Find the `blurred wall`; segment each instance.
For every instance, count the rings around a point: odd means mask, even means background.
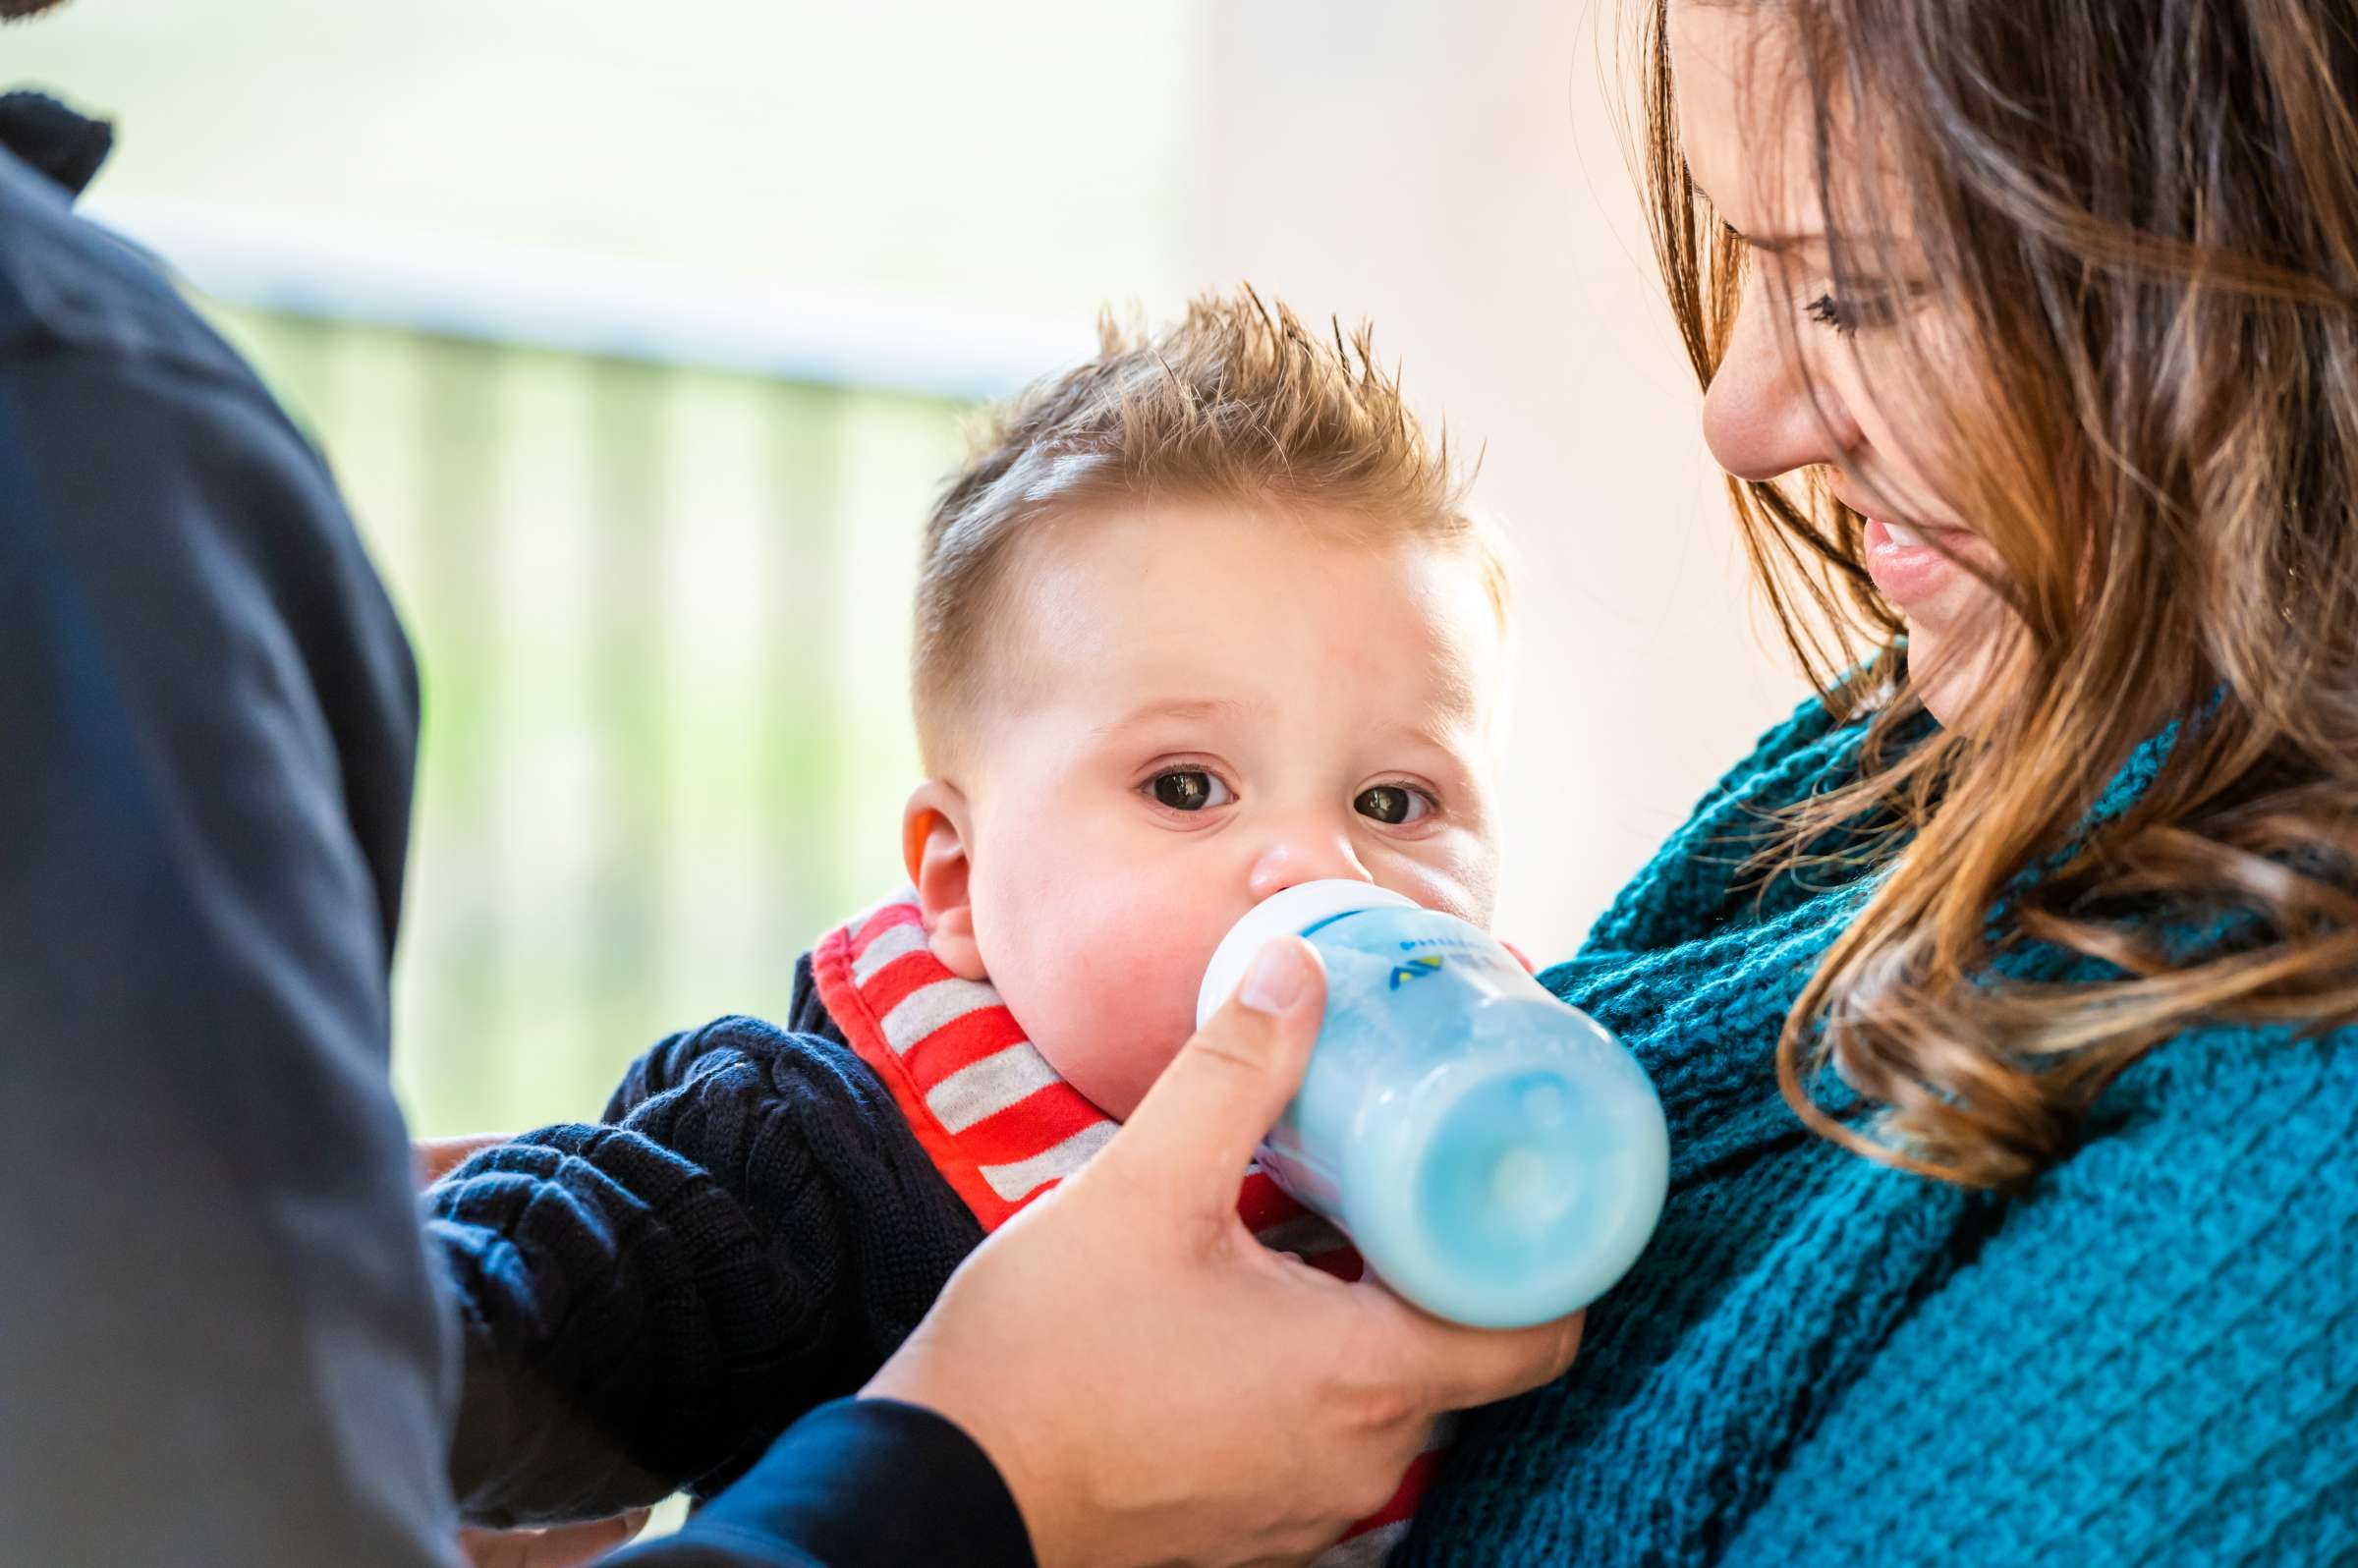
[[[1538,956],[1566,953],[1627,876],[1757,733],[1806,692],[1745,582],[1740,548],[1699,428],[1700,398],[1657,287],[1615,113],[1632,95],[1621,61],[1631,0],[1257,4],[1213,4],[1199,195],[1207,280],[1246,277],[1305,310],[1370,316],[1421,412],[1446,417],[1454,437],[1488,442],[1476,498],[1503,519],[1521,553],[1518,683],[1505,804],[1510,839],[1499,929]]]

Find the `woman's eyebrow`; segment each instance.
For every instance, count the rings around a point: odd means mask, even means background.
[[[1721,218],[1721,225],[1730,237],[1749,248],[1771,252],[1784,252],[1811,246],[1823,247],[1826,241],[1823,231],[1787,234],[1750,233]]]
[[[1822,247],[1826,243],[1824,233],[1781,235],[1748,234],[1729,225],[1728,232],[1737,241],[1754,250],[1782,253],[1812,246]]]
[[[1750,249],[1780,254],[1806,250],[1825,251],[1829,245],[1829,236],[1824,230],[1790,234],[1749,234],[1722,220],[1729,236]],[[1896,237],[1881,232],[1867,232],[1847,236],[1846,244],[1879,252],[1895,245]]]

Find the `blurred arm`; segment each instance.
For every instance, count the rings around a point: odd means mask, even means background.
[[[444,1332],[409,1192],[403,1129],[386,1081],[388,965],[405,834],[417,694],[406,645],[318,461],[226,352],[157,300],[117,316],[94,314],[109,283],[103,254],[37,277],[73,276],[80,297],[34,301],[83,336],[0,320],[0,994],[12,1114],[0,1147],[0,1507],[10,1559],[34,1562],[416,1565],[450,1562],[454,1520],[438,1464],[447,1420]],[[44,234],[10,232],[10,267],[32,276]]]

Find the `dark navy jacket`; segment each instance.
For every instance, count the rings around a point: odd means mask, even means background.
[[[42,99],[0,99],[0,1556],[27,1563],[312,1565],[399,1568],[453,1562],[456,1519],[445,1464],[459,1393],[451,1316],[414,1210],[404,1129],[387,1085],[387,975],[399,911],[419,698],[407,644],[321,463],[244,365],[182,304],[148,258],[71,214],[70,199],[105,155],[106,131]],[[982,1454],[935,1417],[868,1401],[827,1405],[798,1425],[680,1538],[635,1554],[650,1565],[1025,1561],[1021,1522]]]

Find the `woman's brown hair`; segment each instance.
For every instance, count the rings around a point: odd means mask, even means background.
[[[1729,484],[1747,547],[1790,644],[1838,712],[1872,712],[1857,782],[1802,806],[1781,824],[1777,864],[1793,867],[1833,828],[1874,866],[1873,891],[1801,993],[1776,1046],[1785,1095],[1822,1134],[1902,1167],[1972,1186],[2018,1184],[2070,1150],[2105,1086],[2172,1035],[2217,1022],[2315,1035],[2358,1019],[2358,11],[2340,0],[1777,0],[1764,20],[1789,29],[1794,104],[1809,117],[1831,252],[1829,294],[1887,289],[1899,267],[1974,349],[1974,379],[1915,355],[1917,389],[1943,377],[1954,506],[1997,561],[1985,575],[2009,612],[1970,726],[1931,732],[1899,621],[1862,570],[1863,520],[1812,477]],[[1707,386],[1722,359],[1752,261],[1696,189],[1677,145],[1668,0],[1646,0],[1641,40],[1645,178],[1655,243],[1687,352]],[[1842,172],[1841,127],[1868,124],[1907,210],[1881,211]],[[2172,720],[2179,729],[2132,808],[2090,824],[2090,812],[2131,754]],[[1872,1124],[1826,1111],[1811,1087],[1828,1061],[1881,1113]],[[2071,976],[2030,962],[2035,944],[2089,961]],[[1872,236],[1910,234],[1904,262]]]

